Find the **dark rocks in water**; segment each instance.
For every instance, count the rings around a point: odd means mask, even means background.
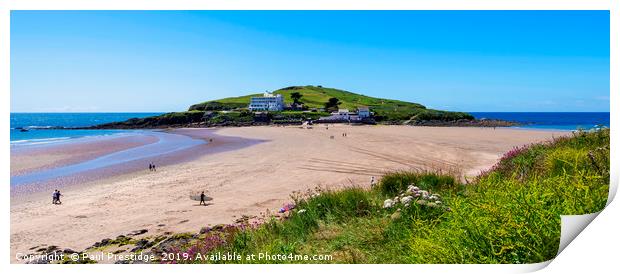
[[[465,119],[458,120],[445,121],[441,120],[409,120],[402,124],[416,126],[426,126],[449,127],[508,127],[520,125],[518,123],[509,121],[490,119],[469,120]]]
[[[204,111],[190,111],[186,112],[176,112],[164,114],[158,116],[154,116],[142,118],[134,118],[121,122],[115,122],[82,128],[75,128],[78,129],[127,129],[150,128],[186,127],[197,127],[198,123],[202,122],[204,119],[203,117],[205,113]]]

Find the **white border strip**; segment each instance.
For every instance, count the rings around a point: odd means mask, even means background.
[[[619,88],[617,79],[618,65],[618,2],[607,0],[522,0],[518,1],[482,0],[467,1],[461,0],[441,0],[435,1],[413,0],[270,0],[263,1],[251,0],[182,0],[174,1],[152,0],[20,0],[0,1],[0,78],[1,97],[0,104],[5,119],[0,120],[0,128],[9,129],[10,95],[10,34],[9,19],[10,10],[203,10],[225,10],[229,9],[242,10],[380,10],[408,9],[429,10],[494,10],[498,9],[527,10],[611,10],[610,93],[611,110],[612,146],[611,184],[608,205],[614,199],[618,186],[618,165],[616,160],[619,152],[617,139],[619,122],[617,114]],[[107,273],[120,270],[124,272],[147,271],[154,273],[167,273],[180,270],[201,272],[206,270],[219,272],[267,270],[281,272],[315,273],[319,271],[356,271],[367,272],[404,271],[464,273],[462,272],[491,273],[519,273],[540,270],[551,262],[545,262],[540,264],[524,265],[351,265],[326,266],[322,265],[304,266],[286,265],[276,266],[220,265],[191,265],[177,266],[147,265],[128,267],[119,267],[108,265],[67,267],[59,265],[38,266],[9,264],[8,269],[13,273],[40,271],[62,271],[70,273],[93,272]],[[578,238],[587,237],[598,244],[603,250],[603,255],[609,255],[607,261],[599,261],[594,265],[588,260],[582,260],[590,254],[588,250],[569,250],[571,258],[562,257],[559,261],[570,264],[549,267],[556,273],[564,273],[571,270],[604,270],[606,265],[611,268],[616,266],[614,259],[619,242],[617,233],[619,208],[612,206],[616,213],[606,212],[595,223],[605,222],[607,234],[599,235],[594,230],[583,234]],[[5,263],[9,263],[10,230],[10,199],[4,199],[2,203],[2,211],[5,217],[5,226],[0,227],[2,235],[0,257],[5,258]],[[8,130],[3,130],[0,141],[8,145],[2,147],[2,162],[0,168],[4,184],[3,191],[5,197],[9,195],[9,137]],[[605,246],[601,242],[611,242],[612,246]],[[583,241],[578,240],[583,246]]]

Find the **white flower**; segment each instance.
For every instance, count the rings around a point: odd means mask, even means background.
[[[414,198],[411,196],[406,196],[401,199],[401,203],[406,204],[404,205],[408,205]]]
[[[299,214],[306,212],[306,209],[302,209],[298,211],[298,215]]]
[[[383,208],[390,208],[394,206],[395,202],[393,200],[389,199],[388,199],[384,201]]]
[[[410,193],[415,193],[419,191],[419,188],[414,185],[409,185],[407,189],[407,192]]]

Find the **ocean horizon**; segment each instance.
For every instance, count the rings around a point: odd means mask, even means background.
[[[610,112],[468,112],[478,119],[496,119],[520,123],[516,128],[542,129],[557,130],[576,130],[581,129],[586,130],[601,126],[610,127]]]
[[[56,127],[86,127],[106,123],[123,121],[133,118],[141,118],[162,114],[166,112],[98,112],[42,113],[14,112],[10,114],[10,139],[11,145],[25,145],[60,142],[77,138],[117,134],[130,132],[133,130],[87,130],[49,129]],[[610,112],[468,112],[478,119],[497,119],[521,123],[517,128],[557,130],[566,130],[589,129],[599,126],[610,127]],[[22,133],[21,128],[29,130]]]
[[[10,114],[10,139],[11,145],[24,145],[59,142],[77,138],[117,134],[129,132],[133,130],[83,130],[61,129],[49,129],[56,127],[86,127],[106,123],[124,121],[133,118],[141,118],[163,114],[165,112],[96,112],[42,113],[15,112]],[[29,130],[23,133],[22,128]]]

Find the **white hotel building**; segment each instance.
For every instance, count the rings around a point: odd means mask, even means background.
[[[250,111],[281,111],[284,109],[284,105],[283,96],[280,94],[276,94],[265,92],[262,97],[252,97],[250,103],[248,107]]]

